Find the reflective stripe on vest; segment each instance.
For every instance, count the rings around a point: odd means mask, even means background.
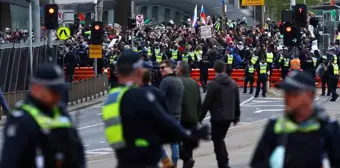
[[[173,50],[172,53],[172,57],[173,59],[177,59],[178,55],[177,56],[178,51],[177,50]]]
[[[289,59],[288,58],[284,58],[284,67],[288,67],[289,65]]]
[[[333,66],[334,72],[333,70],[334,74],[335,75],[339,75],[339,68],[337,64],[333,64]]]
[[[110,63],[113,63],[114,61],[114,59],[116,55],[114,55],[110,57]]]
[[[274,131],[276,134],[285,133],[304,132],[310,132],[319,130],[320,128],[321,127],[319,122],[315,119],[311,119],[307,121],[304,122],[303,126],[295,123],[287,118],[285,118],[282,116],[278,118],[274,126]]]
[[[42,113],[41,113],[39,109],[32,105],[27,104],[20,105],[22,106],[17,108],[27,112],[31,115],[40,127],[42,129],[47,129],[66,128],[70,128],[72,125],[70,119],[65,116],[61,116],[60,113],[59,109],[55,108],[53,109],[54,115],[54,117],[52,118]]]
[[[267,58],[266,59],[267,61],[265,62],[269,63],[273,63],[273,54],[271,53],[267,53],[266,56]]]
[[[248,67],[248,73],[254,73],[254,66],[252,65]]]
[[[157,62],[161,62],[162,60],[162,56],[156,55],[156,60]]]
[[[152,55],[151,49],[147,49],[147,55],[150,56]]]
[[[188,58],[190,57],[186,56],[182,56],[182,61],[188,62]]]
[[[313,57],[312,56],[313,62],[314,67],[316,67],[317,61],[317,59]]]
[[[193,52],[189,52],[188,54],[192,57],[194,57],[195,53]]]
[[[233,62],[233,55],[229,54],[226,56],[228,57],[227,62],[228,65],[231,65]]]
[[[258,57],[256,56],[252,56],[251,61],[252,64],[255,65],[258,59]]]
[[[103,106],[102,111],[102,118],[104,122],[105,128],[105,132],[106,138],[110,146],[114,149],[119,149],[124,148],[126,144],[123,135],[123,128],[120,116],[120,106],[121,100],[123,96],[129,89],[129,87],[119,87],[111,90]]]
[[[260,74],[266,74],[267,72],[267,63],[260,63]]]
[[[138,52],[138,49],[135,47],[133,47],[133,51],[136,52]]]
[[[334,59],[334,63],[337,64],[337,56],[335,55],[333,55]]]

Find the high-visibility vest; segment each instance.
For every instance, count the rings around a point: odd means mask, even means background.
[[[303,132],[307,132],[318,131],[321,127],[320,123],[316,118],[312,118],[305,123],[309,123],[305,125],[307,126],[302,126],[290,120],[290,119],[283,116],[282,116],[278,118],[274,126],[274,132],[275,134],[288,133]]]
[[[260,74],[267,74],[267,63],[260,63]]]
[[[233,55],[229,54],[227,56],[227,64],[230,65],[233,63]]]
[[[104,122],[106,140],[113,149],[120,149],[124,147],[125,147],[126,143],[123,134],[123,128],[121,120],[120,112],[120,108],[121,100],[123,96],[129,89],[129,87],[118,87],[111,90],[103,106],[102,111],[102,118]]]
[[[133,47],[133,51],[135,52],[139,52],[138,51],[137,47]]]
[[[189,56],[187,55],[183,55],[182,57],[182,61],[188,62],[188,60]]]
[[[160,49],[155,49],[154,52],[155,50],[155,54],[156,56],[160,55]]]
[[[215,28],[216,30],[220,30],[220,23],[218,23],[220,22],[216,23]]]
[[[258,59],[258,57],[256,56],[252,56],[251,61],[252,64],[255,65]]]
[[[194,52],[189,52],[188,54],[193,58],[195,54]]]
[[[68,117],[64,116],[61,115],[61,113],[57,107],[53,109],[54,116],[53,117],[53,118],[42,113],[38,108],[33,105],[27,104],[22,104],[17,106],[16,105],[16,109],[25,111],[26,112],[32,116],[32,117],[39,126],[40,128],[44,130],[48,130],[60,128],[70,128],[72,127],[72,123],[70,119]]]
[[[147,55],[150,56],[152,55],[151,49],[149,47],[147,50]]]
[[[336,40],[340,40],[340,34],[339,32],[336,38]]]
[[[333,67],[334,71],[333,70],[334,74],[335,75],[339,75],[339,69],[338,65],[333,63]]]
[[[334,59],[334,63],[337,64],[337,56],[335,55],[333,55]]]
[[[114,55],[110,56],[110,64],[113,63],[116,56],[117,55]]]
[[[251,64],[248,68],[248,73],[252,73],[253,75],[254,71],[254,66],[252,65]]]
[[[265,62],[269,63],[273,63],[273,54],[271,53],[267,53],[266,55],[266,59],[267,61]]]
[[[290,69],[295,70],[300,70],[301,68],[300,60],[296,58],[290,61]]]
[[[284,67],[288,67],[289,65],[289,59],[288,58],[284,58]]]
[[[162,60],[162,56],[160,55],[156,55],[156,60],[157,62],[161,62]]]
[[[178,50],[172,50],[172,57],[173,59],[177,59],[178,57]]]
[[[317,63],[317,59],[314,57],[312,57],[313,61],[314,68],[315,66],[316,68]]]

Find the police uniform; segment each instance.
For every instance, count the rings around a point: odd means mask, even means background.
[[[7,168],[25,168],[38,167],[61,168],[68,168],[70,167],[81,168],[85,167],[85,158],[84,149],[76,130],[73,128],[71,120],[66,111],[66,108],[58,106],[58,104],[51,108],[46,105],[30,94],[29,94],[24,101],[16,103],[14,110],[9,113],[4,130],[4,140],[0,164],[0,167]],[[62,69],[56,65],[50,64],[45,64],[37,67],[37,69],[30,81],[31,83],[40,84],[58,93],[67,92],[67,87],[64,82]]]
[[[329,89],[332,95],[332,99],[329,101],[335,101],[338,97],[339,96],[336,91],[339,77],[339,68],[338,64],[334,63],[334,61],[331,61],[327,69],[328,69],[329,81],[328,89]]]
[[[290,59],[288,57],[284,57],[281,61],[280,65],[281,69],[281,75],[282,79],[285,79],[289,71],[290,65]]]
[[[255,98],[258,97],[260,91],[260,87],[262,83],[262,96],[265,97],[266,97],[266,89],[268,74],[267,74],[269,69],[269,65],[268,64],[264,62],[260,62],[258,66],[257,71],[258,76],[256,90],[255,96],[254,96]]]
[[[118,168],[156,168],[161,156],[161,148],[164,143],[176,142],[182,140],[194,140],[196,139],[194,135],[199,135],[199,137],[207,136],[207,132],[201,132],[205,129],[200,129],[199,134],[192,132],[188,132],[182,128],[176,120],[166,112],[162,106],[158,102],[152,93],[142,88],[136,86],[131,82],[122,83],[122,86],[112,89],[103,105],[102,112],[102,117],[105,127],[105,135],[108,143],[115,151],[118,162]],[[140,61],[138,56],[130,52],[125,52],[117,62],[118,73],[119,71],[120,65],[128,66],[130,65],[132,69],[138,69],[142,67],[142,62]]]
[[[253,87],[254,79],[255,69],[253,65],[251,64],[247,66],[245,70],[244,88],[244,92],[242,93],[247,93],[247,85],[249,81],[250,84],[250,90],[249,94],[252,94],[253,92]]]
[[[338,122],[334,119],[331,119],[325,111],[321,107],[314,106],[312,113],[304,122],[296,122],[294,115],[288,115],[288,113],[275,119],[271,119],[266,126],[262,136],[256,148],[250,163],[250,167],[254,168],[275,167],[309,168],[332,167],[338,167],[340,164],[340,131]],[[307,91],[315,92],[315,86],[314,79],[304,72],[293,72],[296,73],[288,77],[283,82],[279,87],[287,92],[298,92],[302,90]],[[326,166],[328,160],[330,165]]]
[[[231,76],[233,69],[233,62],[234,58],[232,54],[228,54],[225,56],[226,68],[226,72],[228,76]]]

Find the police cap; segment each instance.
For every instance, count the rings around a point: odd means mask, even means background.
[[[278,86],[278,87],[286,92],[299,91],[315,91],[315,81],[311,74],[306,73],[308,72],[298,71],[292,71],[292,72],[288,74],[288,75]]]
[[[120,68],[128,68],[135,69],[143,67],[143,60],[141,60],[137,53],[132,51],[133,50],[125,50],[119,58],[116,65],[117,65],[118,70]]]
[[[36,69],[31,77],[30,82],[36,84],[41,84],[48,88],[52,89],[52,90],[57,92],[62,93],[68,90],[68,86],[64,79],[64,72],[62,69],[62,68],[55,64],[49,63],[45,63],[38,65]]]

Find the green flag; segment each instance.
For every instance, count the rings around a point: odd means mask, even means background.
[[[152,21],[146,18],[144,22],[144,24],[147,24],[151,22]]]
[[[333,8],[333,10],[331,10],[331,16],[333,16],[335,22],[336,20],[336,12]]]

